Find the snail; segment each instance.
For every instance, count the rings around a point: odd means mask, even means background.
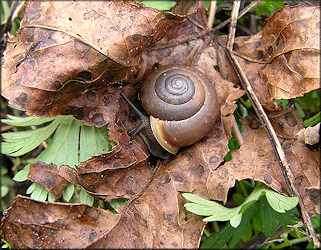
[[[186,66],[176,66],[171,65],[158,68],[142,80],[139,96],[143,108],[149,115],[149,117],[140,112],[128,99],[122,91],[121,95],[139,117],[140,121],[133,130],[127,131],[131,134],[130,143],[138,133],[146,144],[151,154],[163,159],[167,158],[171,155],[175,155],[181,147],[185,147],[191,145],[200,140],[211,130],[219,113],[218,97],[213,84],[205,75],[198,70],[194,68]]]

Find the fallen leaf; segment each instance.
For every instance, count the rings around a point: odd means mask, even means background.
[[[239,63],[247,76],[262,105],[270,110],[276,110],[276,105],[273,99],[288,99],[302,96],[307,93],[320,87],[320,18],[320,7],[314,6],[309,6],[298,5],[294,6],[286,6],[277,11],[269,18],[265,21],[262,31],[252,36],[246,37],[236,37],[233,48],[238,58]],[[235,74],[229,72],[233,71],[231,67],[223,65],[224,74],[231,80],[235,79]],[[220,40],[221,45],[226,43],[226,38]],[[221,57],[226,58],[222,54]]]

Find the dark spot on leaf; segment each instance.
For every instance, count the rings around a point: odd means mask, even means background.
[[[99,62],[99,68],[103,68],[107,66],[108,64],[108,59],[104,59],[106,60]]]
[[[304,163],[300,163],[300,165],[303,170],[307,170],[309,167],[308,163],[306,162],[302,162]]]
[[[121,164],[118,162],[114,162],[113,164],[113,168],[117,168],[121,167]]]
[[[16,80],[15,83],[19,84],[20,82],[21,84],[22,79],[20,78]]]
[[[168,221],[172,221],[173,215],[171,214],[163,214],[163,218]]]
[[[54,87],[57,91],[58,90],[62,87],[62,84],[59,82],[61,81],[56,80],[54,83]]]
[[[254,44],[255,48],[259,48],[261,46],[261,42],[255,42]]]
[[[257,54],[258,60],[263,60],[264,58],[264,54],[262,50],[259,50]]]
[[[284,127],[284,123],[283,122],[279,122],[278,124],[277,122],[277,126],[283,131]]]
[[[302,183],[303,177],[302,175],[297,177],[296,176],[295,181],[297,183]]]
[[[86,207],[85,211],[84,212],[85,215],[88,215],[86,214],[91,215],[89,216],[95,220],[98,220],[100,216],[100,212],[98,210],[94,209],[91,207]]]
[[[272,177],[270,175],[266,174],[264,174],[263,178],[264,176],[264,180],[267,184],[271,184],[272,182]]]
[[[44,179],[44,184],[45,184],[49,186],[53,185],[52,184],[52,182],[51,178],[48,177]]]
[[[29,64],[34,68],[35,64],[35,61],[33,60],[29,60]]]
[[[175,175],[174,178],[175,181],[178,182],[183,182],[184,180],[181,176],[177,175]]]
[[[219,162],[219,158],[216,156],[211,156],[209,160],[209,163],[215,163]]]
[[[283,146],[284,150],[288,150],[289,149],[292,147],[292,143],[288,143]]]
[[[252,129],[256,129],[260,128],[260,124],[257,120],[253,119],[252,119],[249,125],[250,128]]]
[[[132,36],[133,41],[136,42],[140,41],[141,39],[141,35],[140,34],[136,34]]]
[[[93,241],[97,236],[97,233],[96,232],[92,232],[91,234],[90,232],[89,238],[89,242]]]
[[[272,55],[273,51],[273,47],[271,46],[270,45],[267,51],[267,53],[270,57]]]
[[[128,187],[132,187],[134,183],[134,179],[133,176],[128,176],[126,180],[126,182]]]
[[[96,94],[92,91],[88,91],[86,94],[86,98],[87,96],[88,101],[93,102],[97,101],[96,100]]]
[[[22,103],[26,102],[27,98],[27,94],[23,92],[23,94],[22,92],[16,100],[18,102]]]
[[[205,171],[204,167],[201,165],[200,165],[194,169],[193,173],[200,178],[202,177]]]
[[[89,48],[89,46],[81,42],[76,39],[74,41],[74,47],[79,53],[84,54]]]
[[[70,17],[67,19],[70,21],[72,21],[72,18]]]
[[[171,179],[170,176],[166,176],[163,182],[163,184],[165,184],[170,183]]]
[[[41,14],[36,14],[32,16],[31,16],[29,20],[29,22],[37,21],[41,16]]]
[[[165,49],[161,49],[156,52],[163,58],[169,57],[171,54],[171,50],[168,48],[163,48]]]
[[[97,114],[95,115],[94,115],[92,119],[93,123],[94,124],[98,126],[103,126],[105,122],[102,114]]]
[[[220,72],[219,66],[217,65],[215,65],[214,68],[217,72]]]
[[[92,73],[88,71],[84,71],[80,72],[77,74],[79,78],[86,80],[88,80],[88,81],[92,79]]]
[[[286,113],[285,115],[285,119],[290,127],[293,127],[297,125],[297,121],[293,115],[292,113]]]

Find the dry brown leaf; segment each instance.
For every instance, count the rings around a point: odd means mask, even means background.
[[[141,4],[129,1],[119,2],[96,1],[92,2],[58,2],[28,2],[25,14],[16,37],[10,37],[5,54],[5,59],[2,70],[2,93],[13,105],[26,110],[29,115],[45,116],[55,116],[59,114],[70,114],[90,125],[104,126],[111,120],[101,120],[102,112],[98,113],[95,109],[103,109],[106,114],[109,110],[106,103],[115,90],[107,85],[127,81],[137,81],[141,54],[144,49],[171,32],[171,28],[184,20],[184,18],[167,12],[160,12],[154,9],[145,7]],[[90,114],[90,117],[86,119],[86,114]],[[90,121],[96,119],[100,121]]]
[[[97,209],[87,205],[81,204],[52,203],[35,201],[23,196],[16,196],[12,206],[4,214],[2,228],[2,233],[10,239],[10,243],[13,248],[78,248],[82,248],[103,235],[105,235],[114,228],[117,221],[121,216],[117,214],[112,214],[109,210]]]
[[[307,93],[320,87],[320,7],[296,5],[298,6],[286,6],[275,12],[270,18],[265,21],[262,31],[250,37],[240,37],[236,38],[233,48],[238,56],[238,60],[248,78],[262,105],[270,110],[274,110],[276,106],[273,99],[288,99],[302,96]],[[222,69],[224,74],[231,80],[235,80],[235,75],[231,72],[231,67],[226,66]],[[226,44],[223,39],[220,44]],[[225,55],[220,56],[225,58]]]

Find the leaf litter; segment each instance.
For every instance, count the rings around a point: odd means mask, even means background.
[[[26,110],[27,114],[34,116],[44,116],[71,115],[89,125],[101,126],[109,124],[109,136],[117,145],[109,152],[81,162],[75,170],[66,165],[58,166],[39,162],[30,165],[29,179],[45,186],[57,199],[61,196],[64,188],[69,183],[77,184],[93,196],[108,202],[117,198],[125,198],[129,200],[113,214],[109,211],[80,204],[55,203],[34,201],[27,197],[17,196],[11,206],[4,214],[2,221],[2,234],[5,240],[16,248],[34,247],[51,248],[83,248],[87,247],[102,248],[193,248],[198,247],[205,224],[201,217],[186,211],[184,207],[185,200],[179,192],[191,192],[204,198],[226,202],[228,189],[238,180],[249,178],[261,181],[280,193],[290,195],[264,129],[250,116],[242,120],[244,143],[239,150],[232,152],[232,160],[224,164],[224,158],[228,152],[228,141],[231,137],[232,115],[236,107],[235,100],[243,95],[244,91],[236,87],[237,80],[223,53],[225,43],[224,38],[218,39],[206,30],[206,9],[202,2],[181,2],[171,12],[161,12],[134,2],[76,2],[28,2],[25,15],[16,37],[10,37],[4,56],[2,93],[12,105]],[[283,110],[274,103],[275,98],[294,98],[319,87],[319,33],[319,7],[294,6],[282,8],[266,21],[262,31],[253,36],[236,38],[234,46],[238,59],[260,100],[275,127],[297,181],[298,189],[311,215],[319,213],[314,190],[320,186],[319,170],[320,158],[318,151],[312,152],[294,137],[302,127],[302,120],[293,109]],[[132,145],[128,145],[129,137],[126,131],[135,124],[134,118],[126,104],[120,98],[120,92],[124,90],[128,97],[139,105],[136,98],[140,80],[157,66],[172,64],[192,64],[214,81],[219,97],[221,117],[207,136],[193,146],[183,149],[175,156],[165,161],[159,161],[153,169],[148,162],[148,152],[140,137],[136,137]]]

